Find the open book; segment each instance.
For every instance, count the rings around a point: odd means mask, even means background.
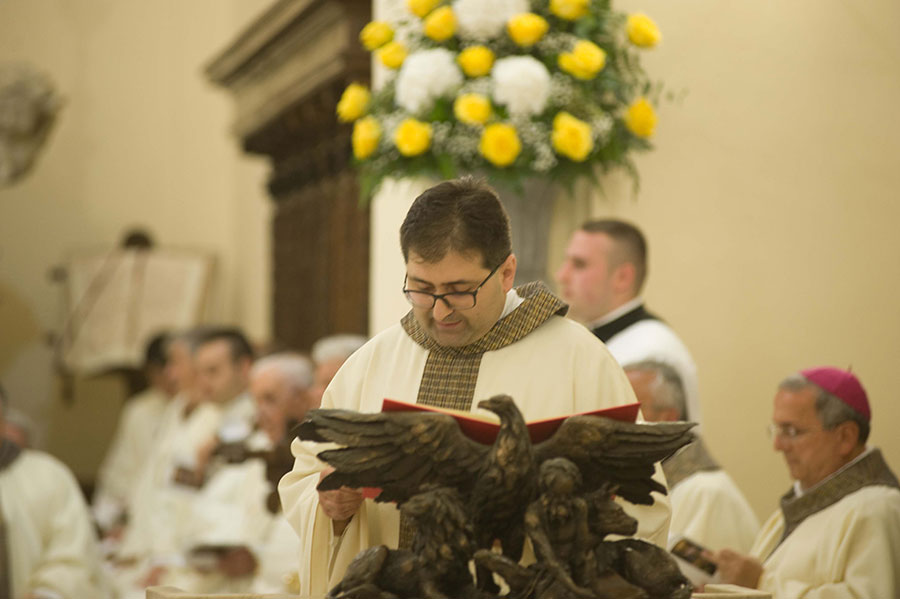
[[[492,413],[487,412],[479,413],[467,412],[399,401],[385,398],[382,405],[382,412],[407,411],[418,411],[442,413],[454,417],[463,433],[470,438],[482,444],[492,445],[500,429],[499,419]],[[639,411],[640,403],[634,403],[586,412],[537,420],[526,423],[532,443],[538,443],[547,439],[555,433],[565,419],[573,415],[595,415],[628,422],[634,422]],[[365,487],[362,495],[368,499],[374,499],[381,492],[381,488]]]
[[[382,405],[382,412],[399,411],[424,411],[448,414],[455,418],[464,434],[476,441],[488,445],[493,443],[499,431],[499,421],[495,414],[484,412],[466,412],[419,404],[414,404],[385,398]],[[547,439],[554,434],[565,419],[573,415],[595,415],[622,421],[634,422],[637,416],[640,404],[638,402],[576,414],[572,414],[527,422],[527,426],[532,443],[538,443]]]

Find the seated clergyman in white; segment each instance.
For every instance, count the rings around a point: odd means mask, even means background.
[[[732,548],[748,552],[759,529],[759,522],[748,501],[732,479],[710,454],[701,437],[697,434],[697,439],[661,463],[667,479],[672,506],[672,517],[669,533],[670,546],[678,538],[683,536],[709,549]],[[641,404],[642,415],[650,422],[686,421],[686,397],[680,376],[672,366],[662,362],[649,360],[627,365],[624,369]]]
[[[58,459],[40,451],[22,448],[0,434],[0,596],[16,599],[72,599],[93,598],[104,599],[108,596],[101,575],[97,539],[85,500],[73,475]],[[0,431],[4,430],[4,415],[8,408],[8,399],[0,387]]]
[[[806,369],[782,381],[775,396],[771,430],[776,450],[782,452],[795,485],[781,498],[781,506],[764,525],[748,556],[726,548],[711,556],[718,564],[719,575],[723,581],[772,592],[775,597],[803,597],[809,599],[829,597],[887,598],[900,597],[900,485],[878,449],[866,445],[871,421],[871,410],[866,392],[854,374],[831,366]]]

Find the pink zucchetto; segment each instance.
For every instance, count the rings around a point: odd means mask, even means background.
[[[833,367],[817,367],[803,370],[799,373],[812,383],[818,386],[827,392],[835,396],[868,421],[871,417],[871,411],[866,392],[857,377],[849,371]]]

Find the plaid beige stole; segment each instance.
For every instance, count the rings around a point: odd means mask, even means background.
[[[11,599],[12,588],[10,557],[8,542],[8,537],[6,524],[2,512],[2,503],[0,503],[0,599]],[[4,439],[0,439],[0,470],[4,469],[18,457],[20,450],[18,446],[9,441]]]
[[[797,498],[793,488],[781,498],[780,502],[785,522],[785,530],[776,548],[808,517],[836,503],[845,497],[867,486],[879,485],[900,488],[896,477],[884,460],[880,450],[875,449],[859,461],[820,484],[812,490]]]
[[[689,444],[661,463],[670,492],[679,483],[690,476],[698,472],[719,470],[720,466],[711,456],[702,440],[698,436],[695,441]]]
[[[480,339],[468,345],[460,347],[442,347],[421,327],[411,311],[402,319],[401,323],[408,336],[429,352],[417,396],[417,403],[455,410],[470,411],[483,353],[501,349],[518,341],[536,329],[554,315],[564,315],[569,307],[553,294],[540,282],[530,282],[515,289],[523,301],[518,307],[501,319]],[[401,515],[399,547],[411,548],[414,531],[410,521]]]

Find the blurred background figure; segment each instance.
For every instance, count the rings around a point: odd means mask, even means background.
[[[209,395],[201,392],[195,361],[195,352],[206,330],[194,329],[173,334],[167,346],[167,370],[179,391],[165,409],[156,439],[130,493],[127,509],[129,517],[121,537],[121,543],[109,547],[115,574],[116,585],[122,589],[133,589],[150,571],[180,559],[181,545],[180,541],[189,513],[190,502],[197,489],[197,482],[193,475],[197,465],[197,456],[200,449],[214,437],[222,421],[222,407],[207,400]]]
[[[700,425],[701,417],[696,365],[688,349],[678,336],[661,318],[647,310],[641,294],[648,275],[648,245],[644,234],[634,224],[616,219],[589,220],[572,234],[567,247],[564,261],[555,274],[561,298],[569,304],[568,316],[586,325],[603,343],[621,365],[647,360],[662,362],[674,367],[682,380],[687,399],[686,418]]]
[[[0,596],[16,599],[64,599],[105,598],[109,595],[101,576],[97,541],[89,511],[76,480],[66,466],[50,455],[39,451],[20,447],[6,438],[0,438]],[[0,387],[0,428],[10,401]]]
[[[324,391],[346,359],[367,341],[366,336],[353,334],[338,334],[321,338],[314,343],[311,350],[311,357],[315,366],[314,382],[311,392],[311,400],[318,408]]]
[[[256,409],[257,429],[244,441],[221,446],[211,457],[207,469],[207,476],[194,501],[188,530],[184,536],[184,566],[171,567],[159,577],[159,582],[197,593],[297,592],[297,556],[300,550],[298,538],[283,516],[276,489],[277,482],[293,465],[289,432],[312,406],[310,390],[313,383],[313,365],[309,359],[297,353],[276,353],[262,358],[254,364],[250,374],[250,387]]]
[[[34,424],[31,418],[23,412],[11,406],[7,406],[3,425],[0,429],[0,437],[7,439],[11,441],[23,449],[34,447]]]
[[[168,365],[167,351],[168,335],[163,332],[153,337],[147,345],[144,362],[144,374],[149,386],[146,390],[128,399],[121,412],[116,430],[98,473],[97,487],[93,497],[92,508],[95,519],[102,532],[107,533],[124,524],[129,496],[150,453],[160,427],[165,409],[178,391],[178,383]]]
[[[244,442],[254,429],[256,420],[254,402],[248,390],[250,371],[254,357],[254,350],[242,331],[236,328],[216,327],[204,331],[198,338],[194,349],[197,389],[203,400],[220,409],[220,421],[216,431],[200,444],[192,461],[180,465],[176,476],[179,481],[198,486],[202,486],[207,463],[220,446]]]
[[[683,448],[662,463],[669,487],[672,509],[669,537],[670,547],[679,537],[686,537],[708,548],[716,550],[727,547],[739,547],[749,550],[759,529],[759,522],[747,500],[732,479],[713,458],[698,433],[694,442]],[[652,422],[686,421],[686,399],[683,384],[676,370],[668,364],[654,361],[644,361],[628,365],[624,369],[639,401],[645,419]]]
[[[243,332],[236,328],[223,327],[208,329],[202,333],[196,343],[194,354],[198,392],[202,395],[204,400],[219,406],[222,411],[222,421],[217,434],[221,441],[228,442],[241,440],[249,434],[255,421],[255,413],[253,401],[248,391],[250,369],[254,358],[254,350]]]
[[[269,439],[274,445],[281,442],[295,425],[304,419],[306,412],[319,406],[319,398],[315,395],[316,385],[312,362],[303,355],[292,353],[280,353],[264,357],[257,361],[252,367],[250,388],[256,407],[257,426]]]

